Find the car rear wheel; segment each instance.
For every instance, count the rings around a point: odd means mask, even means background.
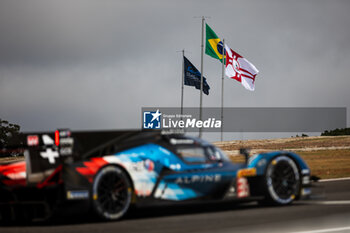
[[[265,200],[262,202],[265,204],[286,205],[292,203],[295,198],[299,195],[300,189],[300,177],[299,170],[295,162],[291,158],[287,156],[282,155],[273,159],[268,166],[266,172],[264,179],[265,193]]]
[[[122,169],[118,167],[112,166],[108,166],[101,169],[97,175],[94,181],[93,186],[93,207],[98,216],[106,220],[116,220],[124,216],[128,210],[130,206],[132,193],[132,186],[130,181],[128,177]]]

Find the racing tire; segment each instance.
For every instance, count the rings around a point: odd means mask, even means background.
[[[298,167],[294,161],[290,157],[282,155],[275,158],[271,161],[267,167],[263,182],[265,194],[265,199],[259,202],[262,204],[283,205],[287,205],[291,203],[299,196],[300,192],[300,188],[301,184],[300,179],[301,176]]]
[[[105,220],[115,220],[119,219],[124,216],[127,212],[130,206],[132,195],[132,187],[131,182],[125,172],[121,168],[114,166],[108,166],[101,169],[94,179],[92,194],[93,209],[98,216]]]

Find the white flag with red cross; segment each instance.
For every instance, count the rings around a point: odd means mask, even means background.
[[[240,82],[247,90],[254,91],[255,89],[255,78],[256,76],[259,72],[257,68],[251,63],[246,59],[231,49],[225,44],[226,56],[225,75]]]

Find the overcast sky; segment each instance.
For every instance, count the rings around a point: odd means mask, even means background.
[[[235,80],[225,79],[225,107],[350,107],[349,75],[350,61],[350,1],[331,0],[275,1],[260,0],[224,1],[203,0],[149,1],[102,1],[61,1],[24,1],[2,0],[0,4],[0,118],[19,124],[24,131],[52,130],[57,128],[68,127],[72,129],[103,129],[140,128],[141,107],[176,107],[180,105],[181,67],[182,57],[178,51],[184,49],[189,60],[200,69],[201,19],[194,16],[211,16],[206,21],[220,38],[224,38],[228,45],[253,63],[260,71],[256,79],[256,90],[252,92],[246,90]],[[209,96],[204,96],[204,106],[220,107],[221,63],[205,54],[204,59],[204,74],[211,88]],[[185,87],[185,107],[195,107],[199,106],[199,91],[191,87]]]

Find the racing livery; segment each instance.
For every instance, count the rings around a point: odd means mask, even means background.
[[[115,220],[125,216],[131,205],[140,206],[162,204],[229,200],[244,201],[257,200],[261,203],[267,203],[277,205],[286,205],[302,197],[310,195],[310,171],[306,163],[297,155],[291,152],[279,151],[248,156],[245,150],[240,151],[246,155],[246,163],[234,163],[217,147],[201,139],[180,134],[164,134],[160,131],[119,131],[73,132],[65,130],[55,132],[24,134],[17,140],[17,144],[0,149],[2,153],[17,151],[24,154],[25,161],[15,162],[0,165],[0,220],[10,220],[25,218],[33,220],[45,219],[58,212],[85,212],[91,210],[104,220]]]

